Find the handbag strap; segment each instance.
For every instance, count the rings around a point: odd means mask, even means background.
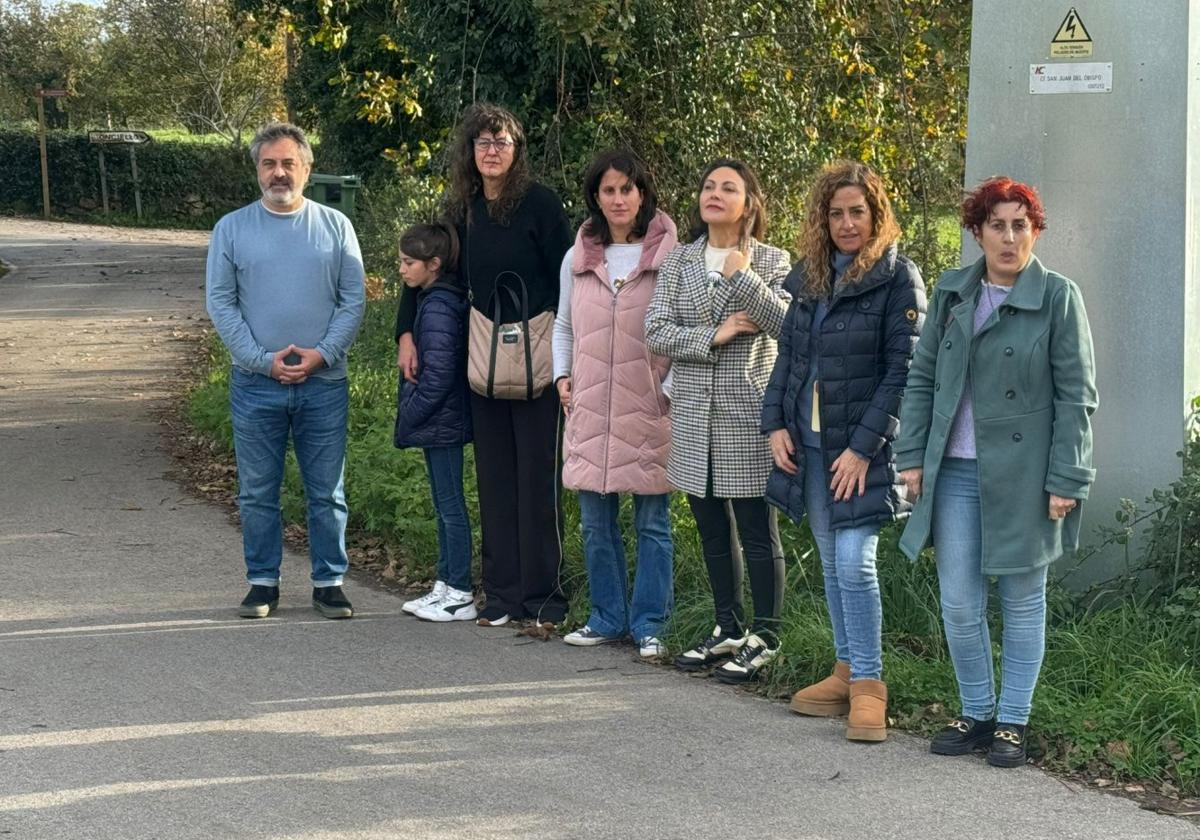
[[[495,369],[497,364],[498,346],[502,324],[502,300],[498,293],[502,289],[509,294],[515,306],[520,306],[521,303],[513,289],[498,286],[492,293],[492,318],[491,345],[489,357],[489,368],[487,382],[487,394],[488,398],[494,398]],[[530,377],[529,382],[532,382],[531,365],[527,362],[530,356],[528,348],[528,340],[526,340],[527,369]],[[527,336],[528,328],[528,322],[526,318],[523,323]]]
[[[526,284],[522,277],[514,271],[508,270],[497,275],[494,293],[503,287],[508,292],[519,309],[524,338],[524,349],[526,372],[527,398],[531,402],[534,398],[534,379],[532,355],[532,339],[529,327],[529,314],[528,293]],[[520,292],[520,298],[519,303],[513,290],[507,286],[501,286],[501,279],[509,275],[516,279]],[[499,318],[499,305],[496,309]]]

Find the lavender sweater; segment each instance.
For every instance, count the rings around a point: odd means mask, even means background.
[[[974,426],[974,417],[969,367],[968,378],[950,432],[945,457],[968,459],[975,459],[977,455]],[[1004,303],[1013,287],[991,284],[983,281],[974,316],[973,334],[977,333],[995,309]]]

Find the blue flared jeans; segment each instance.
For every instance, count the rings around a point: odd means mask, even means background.
[[[617,638],[628,632],[637,640],[661,634],[673,608],[673,547],[669,511],[669,494],[633,495],[635,528],[637,539],[637,557],[632,596],[628,595],[628,576],[625,549],[619,520],[620,498],[616,493],[602,494],[589,491],[579,491],[579,502],[584,551],[592,609],[587,625],[602,635]]]

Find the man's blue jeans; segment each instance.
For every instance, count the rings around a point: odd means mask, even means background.
[[[673,545],[669,513],[669,495],[633,495],[637,538],[637,562],[632,600],[628,600],[627,568],[624,543],[619,522],[619,495],[614,493],[602,494],[588,491],[578,493],[585,558],[592,608],[587,625],[600,634],[614,638],[624,636],[627,629],[636,641],[649,636],[659,636],[673,609]]]
[[[248,583],[255,585],[278,586],[282,553],[282,524],[280,496],[288,438],[292,439],[305,491],[313,587],[341,585],[348,563],[345,547],[347,511],[343,487],[343,473],[347,437],[348,387],[346,379],[329,380],[312,377],[297,385],[283,385],[276,380],[233,367],[230,384],[230,399],[239,482],[239,500]]]
[[[439,552],[437,569],[438,579],[457,590],[468,592],[472,590],[471,579],[472,538],[470,523],[463,490],[463,470],[464,448],[459,446],[424,449],[424,453],[436,516]]]
[[[959,685],[963,714],[979,720],[989,720],[997,713],[992,650],[987,617],[989,590],[988,579],[982,572],[981,514],[977,462],[973,459],[944,458],[934,490],[932,527],[945,634]],[[1032,700],[1044,653],[1047,567],[1029,572],[997,576],[1002,616],[1002,685],[999,701],[998,718],[1001,723],[1027,724]]]
[[[879,523],[832,530],[829,507],[832,502],[830,487],[832,475],[825,469],[822,453],[814,447],[805,447],[805,504],[808,521],[820,554],[828,610],[830,614],[837,659],[850,665],[852,679],[882,679],[881,640],[882,607],[876,569]]]

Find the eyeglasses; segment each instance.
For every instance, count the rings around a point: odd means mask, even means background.
[[[515,145],[513,141],[507,139],[475,138],[473,142],[476,149],[486,151],[493,148],[498,152],[502,153]]]

